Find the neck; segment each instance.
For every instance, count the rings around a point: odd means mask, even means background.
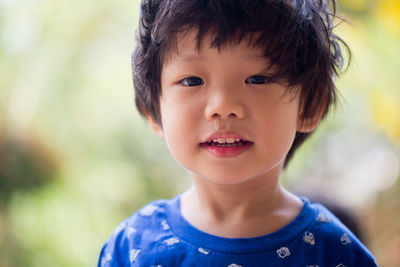
[[[191,199],[196,204],[199,210],[204,211],[218,218],[237,216],[247,216],[251,215],[261,208],[269,210],[276,206],[275,204],[280,200],[282,193],[282,187],[277,183],[270,185],[254,183],[252,184],[230,185],[215,185],[211,187],[206,185],[207,182],[194,180],[194,185],[187,193],[191,195]]]
[[[255,178],[242,184],[229,185],[223,184],[216,184],[210,181],[200,177],[192,176],[193,186],[182,195],[181,204],[182,215],[193,225],[203,231],[222,236],[250,237],[269,233],[276,230],[285,225],[297,215],[302,205],[301,201],[283,188],[279,183],[279,174],[278,176],[266,177],[266,176]],[[251,228],[250,232],[246,230],[247,228]],[[265,227],[267,221],[268,227]]]

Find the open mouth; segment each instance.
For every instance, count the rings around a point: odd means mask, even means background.
[[[217,139],[213,139],[207,142],[201,143],[201,145],[215,146],[220,147],[226,147],[226,148],[230,147],[243,146],[251,144],[252,142],[245,140],[237,138],[219,138]]]
[[[241,154],[249,149],[254,143],[250,141],[245,139],[239,135],[234,133],[218,133],[210,137],[204,142],[200,143],[199,145],[213,155],[219,158],[230,158],[235,157]]]

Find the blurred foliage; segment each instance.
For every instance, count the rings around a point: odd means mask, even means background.
[[[190,185],[184,171],[173,161],[162,140],[153,135],[134,109],[130,62],[130,56],[134,46],[134,36],[137,23],[138,1],[121,0],[116,3],[110,0],[84,1],[69,0],[49,1],[0,0],[0,267],[29,266],[93,266],[103,242],[117,224],[147,202],[157,198],[169,198]],[[326,178],[327,183],[336,175],[362,178],[365,172],[382,175],[366,183],[355,179],[357,191],[362,191],[365,186],[370,185],[366,195],[375,194],[367,200],[360,195],[356,200],[364,204],[360,213],[370,240],[369,245],[383,266],[398,266],[400,261],[388,247],[397,245],[400,236],[399,223],[400,193],[398,176],[400,137],[400,45],[400,0],[342,0],[339,4],[339,12],[350,24],[342,23],[336,29],[350,45],[354,56],[350,69],[339,81],[338,85],[345,100],[334,115],[330,116],[296,156],[284,175],[286,184],[307,183],[303,177],[314,175]],[[377,161],[387,165],[374,165]],[[376,167],[373,171],[365,166]],[[352,188],[347,185],[339,189]],[[347,200],[346,190],[343,199]]]
[[[15,137],[3,136],[0,135],[0,203],[7,203],[11,196],[17,192],[33,190],[45,185],[55,177],[56,167],[56,163],[54,160],[54,156],[39,143],[37,138],[31,138],[31,140],[20,140]]]

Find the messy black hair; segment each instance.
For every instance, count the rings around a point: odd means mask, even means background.
[[[343,40],[333,33],[333,19],[337,17],[335,0],[173,0],[142,0],[140,13],[139,28],[137,32],[137,45],[132,57],[133,77],[136,96],[136,105],[140,113],[145,116],[150,116],[162,127],[159,103],[161,92],[161,71],[168,52],[176,42],[179,34],[184,34],[193,30],[197,30],[197,45],[206,34],[211,36],[211,47],[220,48],[230,42],[240,42],[244,39],[250,37],[252,44],[263,49],[266,57],[277,70],[273,78],[283,79],[289,84],[289,88],[297,88],[300,95],[301,115],[303,123],[311,122],[322,110],[322,118],[326,115],[330,107],[336,103],[338,94],[334,82],[335,77],[343,70],[345,61],[350,62],[350,51],[347,45]],[[297,148],[306,140],[310,133],[297,132],[294,142],[286,158],[285,166]],[[345,55],[349,55],[349,61],[345,60]],[[348,53],[341,53],[344,48]]]

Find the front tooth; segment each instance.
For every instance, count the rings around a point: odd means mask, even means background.
[[[226,141],[228,143],[234,143],[235,142],[235,138],[227,138]]]
[[[218,137],[217,142],[221,144],[225,143],[225,139],[221,138],[219,138]]]

